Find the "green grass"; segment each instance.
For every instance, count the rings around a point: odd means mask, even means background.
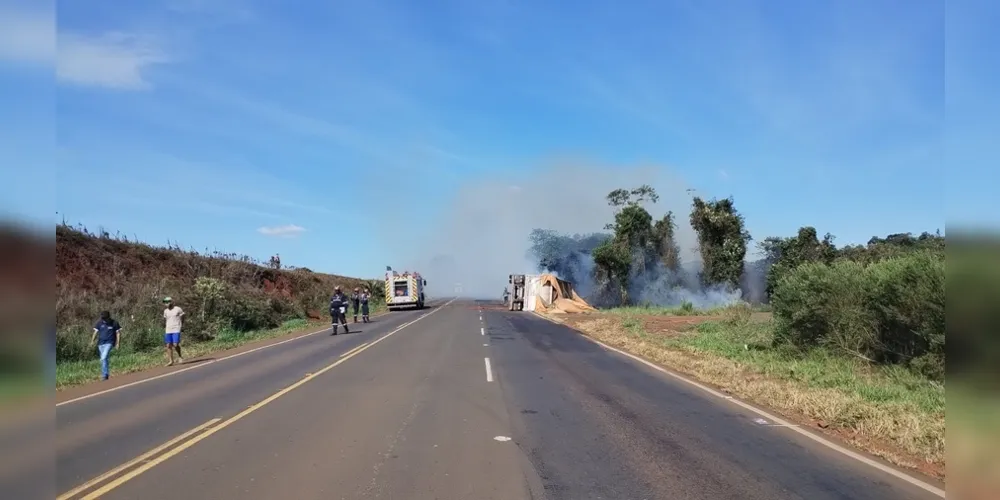
[[[694,335],[662,340],[666,347],[682,347],[709,354],[720,356],[745,365],[768,377],[793,381],[812,388],[831,389],[854,395],[865,401],[875,404],[901,404],[915,408],[922,412],[943,414],[945,409],[945,388],[905,368],[897,366],[875,366],[855,357],[833,353],[824,349],[815,349],[804,352],[787,349],[771,348],[773,329],[770,323],[750,324],[738,326],[717,322],[708,322],[698,326]]]
[[[774,325],[772,321],[752,321],[747,306],[735,306],[722,312],[720,320],[702,323],[685,332],[667,335],[643,331],[643,316],[635,309],[622,311],[617,315],[600,315],[578,322],[574,326],[602,341],[692,376],[748,401],[773,409],[807,425],[818,424],[861,448],[901,465],[916,468],[933,475],[942,475],[944,470],[945,387],[903,367],[876,366],[849,354],[820,349],[806,351],[773,347]]]
[[[240,332],[231,330],[220,332],[212,341],[182,343],[182,351],[186,359],[191,359],[211,353],[235,348],[249,343],[273,338],[308,329],[319,328],[323,325],[302,319],[295,319],[284,322],[280,327],[275,329],[245,332]],[[166,361],[165,349],[161,348],[152,351],[138,352],[112,352],[110,359],[111,377],[140,371],[164,365]],[[69,361],[58,364],[56,368],[56,385],[57,389],[78,385],[98,380],[100,375],[100,364],[95,348],[93,361]]]
[[[665,306],[642,305],[618,307],[600,310],[604,313],[627,316],[632,315],[663,316],[714,316],[723,315],[734,307],[749,308],[751,312],[770,312],[769,306],[763,305],[752,305],[744,303],[738,303],[730,305],[708,308],[696,308],[690,303],[685,303],[678,306]]]

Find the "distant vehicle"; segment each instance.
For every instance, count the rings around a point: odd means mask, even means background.
[[[511,286],[509,297],[507,300],[507,305],[510,311],[521,311],[524,309],[525,285],[526,276],[523,274],[511,274],[509,277],[509,283]]]
[[[385,285],[385,294],[387,307],[391,311],[407,308],[423,309],[425,305],[425,298],[424,289],[427,283],[418,272],[405,271],[401,274],[387,267]]]

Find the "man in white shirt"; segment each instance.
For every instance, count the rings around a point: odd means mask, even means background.
[[[183,359],[181,354],[180,339],[182,327],[182,318],[185,312],[179,307],[174,305],[171,297],[166,297],[162,300],[166,306],[163,315],[165,322],[165,339],[166,349],[169,361],[167,366],[171,366],[175,364],[174,355],[174,351],[176,351],[178,363],[183,363]]]

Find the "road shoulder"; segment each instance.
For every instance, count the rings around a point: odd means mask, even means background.
[[[190,359],[186,359],[184,363],[172,366],[160,366],[113,377],[106,381],[97,380],[83,384],[61,388],[56,391],[56,404],[155,377],[195,366],[201,363],[217,360],[302,337],[310,336],[329,329],[329,326],[319,322],[315,322],[304,328],[282,335],[255,341],[225,350],[209,352]]]
[[[539,318],[562,326],[607,349],[629,356],[688,384],[700,388],[748,409],[753,408],[758,412],[780,417],[787,420],[795,429],[812,435],[816,441],[828,446],[840,447],[876,464],[876,467],[888,469],[939,489],[944,490],[943,470],[927,464],[909,466],[893,463],[886,459],[856,445],[857,440],[850,440],[835,429],[821,427],[803,415],[789,413],[748,398],[746,402],[737,399],[732,391],[713,383],[685,370],[652,358],[644,352],[635,352],[627,346],[609,344],[598,336],[576,327],[574,321],[568,321],[557,315],[532,313]]]
[[[163,365],[119,375],[114,375],[107,381],[96,380],[76,385],[71,385],[55,389],[55,404],[59,404],[142,381],[164,376],[171,373],[189,369],[202,364],[236,356],[251,351],[263,349],[279,344],[314,335],[329,330],[329,325],[323,321],[310,321],[308,326],[263,339],[253,340],[236,347],[205,352],[186,360],[182,365],[167,366]],[[371,316],[373,323],[392,317],[388,311],[381,311]],[[432,303],[430,307],[437,307],[439,303]]]
[[[57,388],[55,395],[55,403],[59,404],[76,399],[123,386],[166,375],[170,373],[188,369],[203,363],[216,361],[295,340],[299,338],[311,336],[329,330],[329,325],[323,321],[310,321],[307,326],[263,339],[252,340],[236,347],[205,352],[186,360],[183,364],[168,366],[163,365],[114,376],[106,381],[96,380],[89,382]],[[387,316],[388,311],[382,311],[371,316],[374,322]]]

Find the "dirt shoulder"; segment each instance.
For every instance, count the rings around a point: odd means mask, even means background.
[[[329,325],[323,321],[311,321],[302,327],[286,331],[276,331],[262,338],[251,339],[234,347],[215,348],[209,343],[193,344],[186,347],[186,358],[184,363],[172,366],[165,366],[165,354],[161,351],[146,354],[154,361],[138,365],[130,372],[118,374],[114,373],[116,367],[112,367],[112,377],[106,381],[97,380],[96,376],[83,383],[70,383],[57,388],[55,400],[57,404],[66,401],[170,373],[190,368],[200,364],[234,356],[246,352],[322,332],[328,329]],[[374,319],[384,316],[386,312],[382,311],[370,316]],[[95,359],[92,367],[96,375],[97,363]]]
[[[56,394],[56,402],[58,403],[147,379],[163,375],[171,372],[183,370],[199,364],[216,360],[297,338],[312,335],[330,328],[324,322],[311,322],[309,326],[270,338],[254,341],[235,347],[227,349],[203,352],[185,359],[185,363],[172,366],[153,366],[129,373],[114,376],[106,381],[94,381],[76,385],[69,385],[58,388]],[[161,354],[161,364],[165,359],[165,354]]]
[[[849,360],[820,358],[797,360],[771,352],[753,341],[770,327],[770,318],[758,313],[745,325],[729,327],[734,331],[724,331],[723,318],[706,316],[678,316],[593,313],[545,315],[590,337],[692,378],[801,425],[903,468],[943,481],[945,477],[943,388],[940,389],[940,409],[934,388],[910,387],[921,381],[887,376]]]

